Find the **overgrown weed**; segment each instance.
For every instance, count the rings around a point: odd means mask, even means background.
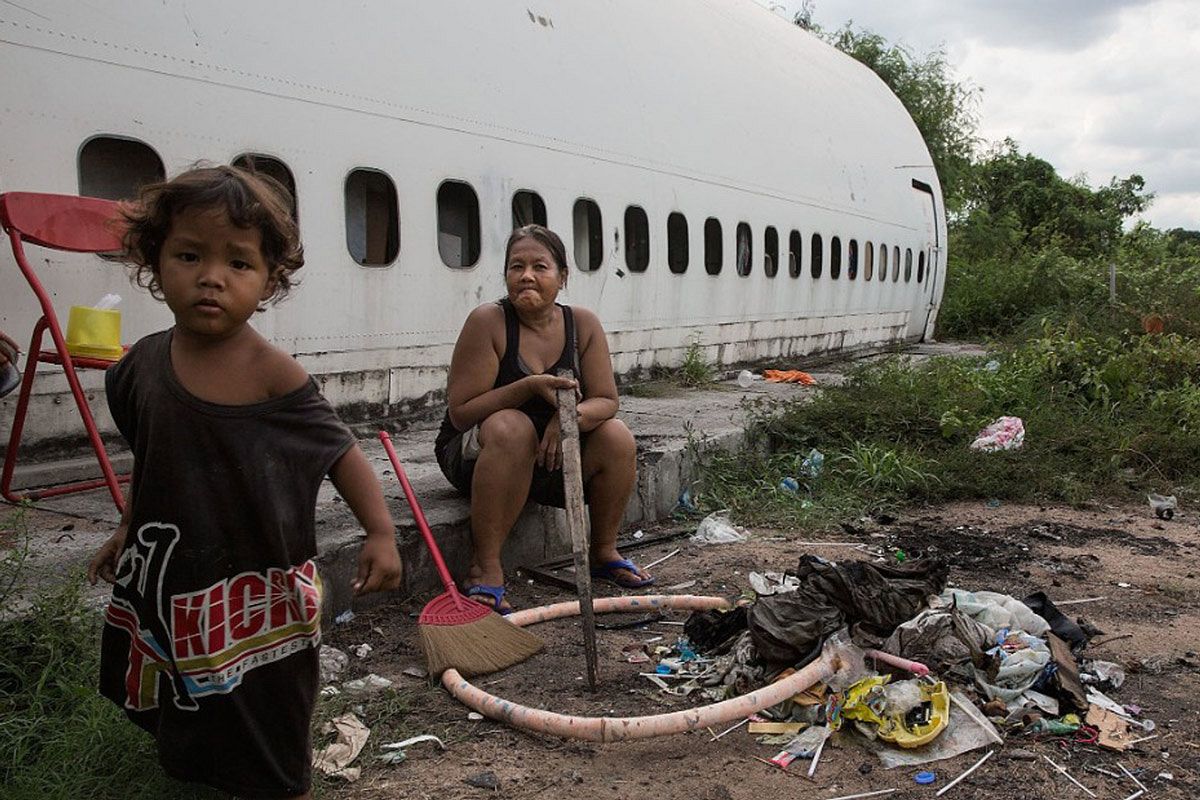
[[[40,590],[33,597],[27,610],[10,608],[11,592],[4,598],[6,613],[0,621],[0,785],[5,786],[5,797],[17,800],[40,798],[217,798],[218,793],[168,779],[157,764],[153,740],[132,724],[118,708],[98,694],[100,616],[86,605],[82,596],[83,574],[79,573]],[[0,585],[13,586],[13,571],[21,569],[28,554],[22,549],[0,561]],[[14,528],[18,544],[29,536],[25,509],[14,511],[5,526]]]
[[[899,505],[982,498],[1079,503],[1102,498],[1137,500],[1147,491],[1200,490],[1200,348],[1195,340],[1176,334],[1159,336],[1095,334],[1076,324],[1045,323],[1035,339],[986,359],[937,358],[917,365],[895,356],[851,368],[843,385],[826,387],[811,400],[747,405],[747,446],[740,452],[703,455],[698,493],[703,508],[730,507],[743,520],[778,525],[807,525]],[[981,428],[1003,414],[1022,417],[1027,433],[1023,449],[993,453],[975,452],[968,447]],[[824,453],[826,469],[820,482],[806,481],[795,465],[812,447]],[[781,480],[793,476],[802,487],[796,494],[780,489]]]
[[[693,337],[686,350],[681,364],[675,374],[676,379],[681,385],[694,388],[708,385],[714,380],[717,371],[715,366],[706,360],[699,337]]]

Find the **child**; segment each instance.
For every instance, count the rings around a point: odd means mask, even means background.
[[[401,570],[392,521],[374,473],[352,436],[299,363],[269,343],[247,323],[256,310],[284,296],[304,258],[286,189],[269,178],[230,166],[198,168],[143,190],[139,203],[124,210],[129,227],[124,240],[137,282],[165,301],[175,317],[174,328],[142,338],[105,377],[111,415],[134,452],[133,475],[122,522],[89,564],[89,579],[114,583],[102,638],[101,691],[156,738],[161,764],[172,777],[205,783],[242,797],[308,797],[311,775],[309,726],[317,689],[321,583],[315,569],[315,498],[327,472],[367,533],[354,588],[357,593],[397,588]]]

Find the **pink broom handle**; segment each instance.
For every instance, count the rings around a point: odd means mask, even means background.
[[[379,436],[400,482],[417,525],[427,545],[445,587],[454,599],[457,607],[461,608],[460,595],[444,561],[409,481],[396,453],[388,433],[381,429]]]

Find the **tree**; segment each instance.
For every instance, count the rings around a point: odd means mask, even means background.
[[[852,21],[835,32],[824,32],[812,21],[813,7],[807,0],[794,19],[795,24],[815,34],[873,70],[905,106],[925,141],[941,183],[944,201],[951,212],[957,212],[962,204],[976,145],[978,89],[971,84],[954,80],[944,51],[939,49],[918,57],[903,46],[891,44],[880,35],[864,30],[855,30]]]
[[[963,213],[957,228],[957,245],[964,248],[966,257],[983,257],[999,254],[998,244],[1007,242],[1007,249],[1039,250],[1052,246],[1075,258],[1110,257],[1121,240],[1123,221],[1147,208],[1154,195],[1144,191],[1144,179],[1136,174],[1120,180],[1113,178],[1107,186],[1093,190],[1082,176],[1069,180],[1062,179],[1050,163],[1029,153],[1021,153],[1015,140],[1006,139],[978,162],[964,191]]]

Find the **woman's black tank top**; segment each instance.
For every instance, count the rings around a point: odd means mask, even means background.
[[[519,350],[520,323],[515,309],[506,297],[496,302],[503,309],[505,318],[506,344],[493,388],[498,388],[515,382],[533,373],[522,361]],[[578,382],[581,393],[583,388],[578,356],[577,336],[571,306],[557,304],[563,311],[565,340],[563,350],[555,363],[545,370],[543,374],[556,374],[559,369],[570,369]],[[557,409],[539,397],[533,397],[517,408],[531,418],[540,437]],[[438,447],[458,433],[451,422],[447,411],[437,438]]]

